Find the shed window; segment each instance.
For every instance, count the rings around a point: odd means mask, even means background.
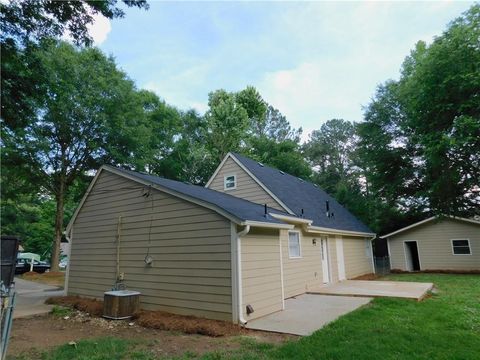
[[[300,242],[300,237],[299,232],[289,232],[288,235],[289,255],[290,258],[296,258],[301,257]]]
[[[236,188],[236,175],[228,175],[224,177],[224,190],[231,190]]]
[[[456,255],[471,255],[471,253],[470,244],[468,239],[459,239],[457,240],[452,240],[452,244],[453,254]]]

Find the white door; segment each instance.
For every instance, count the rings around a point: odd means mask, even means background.
[[[322,267],[323,279],[323,283],[329,283],[330,281],[329,270],[328,241],[327,237],[321,237],[321,255]]]

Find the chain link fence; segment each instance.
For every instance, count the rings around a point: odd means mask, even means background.
[[[390,258],[387,256],[383,257],[376,257],[374,258],[375,268],[376,274],[382,276],[390,273]]]

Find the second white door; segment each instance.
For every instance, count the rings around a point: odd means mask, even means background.
[[[321,257],[322,267],[323,279],[323,283],[329,283],[330,281],[329,270],[329,266],[328,245],[328,238],[322,236],[321,239]]]

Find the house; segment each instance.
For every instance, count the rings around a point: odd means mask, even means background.
[[[103,293],[120,281],[130,289],[140,291],[143,308],[231,321],[241,323],[284,309],[284,299],[318,288],[323,284],[352,278],[374,272],[371,240],[375,235],[363,224],[327,194],[315,185],[237,154],[229,153],[219,166],[205,188],[141,173],[105,166],[98,171],[66,229],[66,233],[72,245],[66,285],[68,294],[102,298]]]
[[[381,237],[387,239],[388,250],[392,269],[407,271],[433,270],[480,271],[480,221],[456,217],[442,216],[444,217],[431,217]]]

